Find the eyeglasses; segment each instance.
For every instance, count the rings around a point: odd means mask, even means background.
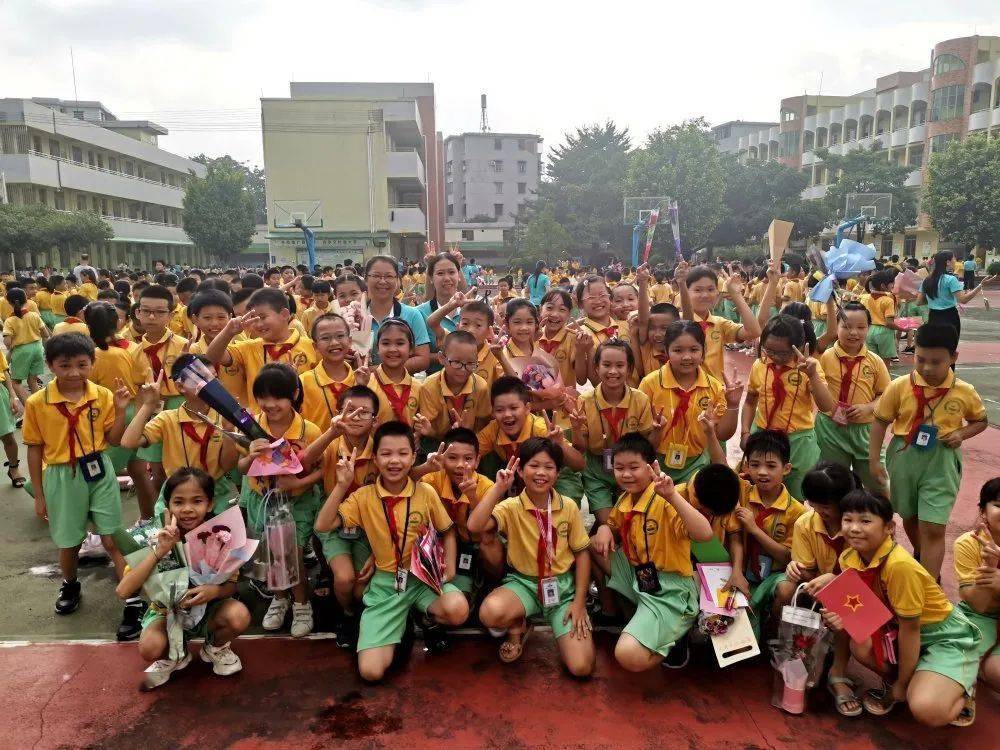
[[[165,316],[170,314],[170,310],[153,310],[146,308],[140,307],[138,310],[139,314],[150,316]]]
[[[375,414],[372,410],[362,410],[358,412],[353,414],[352,413],[352,417],[357,419],[361,421],[366,421],[374,418]]]
[[[400,277],[394,274],[380,274],[370,273],[365,277],[376,282],[391,282],[396,280]]]
[[[446,363],[451,367],[452,367],[469,371],[473,371],[478,367],[478,362],[465,362],[460,360],[446,359]]]
[[[783,360],[791,358],[795,353],[791,351],[780,351],[780,352],[769,349],[765,347],[762,350],[767,357],[773,360]]]

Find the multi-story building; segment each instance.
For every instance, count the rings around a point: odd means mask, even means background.
[[[810,178],[803,197],[822,198],[836,178],[814,151],[823,146],[835,154],[846,154],[853,150],[877,144],[886,159],[912,169],[905,184],[919,189],[924,183],[924,171],[930,155],[944,148],[950,141],[978,134],[994,137],[1000,136],[1000,37],[973,36],[940,42],[932,49],[929,68],[918,71],[897,71],[876,79],[874,87],[850,96],[793,96],[780,101],[780,122],[739,136],[735,145],[716,136],[722,150],[738,153],[748,159],[777,160],[802,171]],[[881,253],[926,258],[941,249],[953,249],[946,243],[941,242],[925,214],[920,216],[916,225],[897,235],[881,237]],[[717,126],[716,131],[734,123]]]
[[[43,204],[60,211],[94,211],[113,228],[114,236],[110,242],[89,249],[93,265],[110,268],[122,262],[134,268],[152,268],[152,259],[161,258],[172,264],[204,264],[211,260],[193,244],[182,229],[182,202],[187,182],[194,176],[203,177],[206,172],[204,165],[159,148],[158,138],[169,131],[149,121],[120,120],[98,101],[67,101],[49,98],[17,99],[0,99],[0,170],[3,174],[8,201],[14,205]],[[76,261],[66,251],[54,250],[38,253],[15,253],[15,266],[71,268]],[[0,263],[9,268],[10,257],[2,257]]]
[[[458,244],[463,254],[486,264],[497,264],[505,258],[505,242],[515,225],[515,218],[522,204],[535,199],[541,172],[540,136],[531,134],[480,132],[449,136],[445,141],[446,240],[449,245]]]
[[[287,226],[286,208],[297,204],[307,216],[315,209],[314,220],[322,215],[322,226],[316,229],[318,263],[332,265],[346,260],[359,261],[383,252],[402,258],[420,259],[428,240],[444,245],[443,182],[440,135],[436,133],[434,88],[432,83],[291,83],[289,98],[264,98],[261,105],[270,253],[275,262],[305,262],[305,247],[302,232]]]

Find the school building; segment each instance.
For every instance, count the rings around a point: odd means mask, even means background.
[[[122,263],[134,268],[151,268],[153,259],[162,258],[170,264],[206,264],[210,259],[189,240],[182,227],[182,201],[188,180],[206,175],[204,165],[159,148],[158,138],[169,131],[152,121],[120,120],[100,102],[36,98],[28,99],[0,98],[0,170],[6,201],[13,205],[43,204],[57,211],[91,211],[102,216],[115,233],[111,241],[89,249],[93,266],[109,268]],[[81,248],[70,251],[14,252],[14,266],[71,268]],[[6,252],[0,259],[0,268],[8,269],[12,260]]]
[[[976,135],[1000,138],[1000,36],[973,36],[938,42],[930,52],[928,69],[892,72],[876,79],[872,88],[849,96],[801,95],[781,99],[778,122],[769,123],[733,121],[713,127],[717,146],[724,152],[735,153],[746,159],[776,160],[802,171],[809,179],[804,198],[824,198],[829,185],[837,180],[814,151],[823,146],[839,156],[876,143],[887,160],[911,169],[905,185],[919,189],[924,183],[926,165],[931,155],[947,146],[950,141]],[[881,238],[881,254],[926,258],[941,249],[960,249],[939,240],[926,215],[919,215],[917,224],[903,233]]]
[[[419,261],[429,240],[444,249],[444,206],[441,135],[436,131],[433,83],[361,83],[291,82],[289,98],[263,98],[261,103],[269,252],[273,263],[300,263],[306,260],[304,233],[292,226],[296,217],[315,230],[317,261],[322,265],[362,260],[378,253]]]

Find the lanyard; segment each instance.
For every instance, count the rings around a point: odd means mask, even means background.
[[[402,565],[403,555],[407,538],[412,495],[406,497],[406,505],[404,521],[404,530],[401,540],[399,535],[394,510],[396,505],[405,498],[399,496],[381,496],[376,490],[387,524],[392,543],[397,569]]]
[[[911,371],[910,382],[913,394],[917,402],[917,407],[914,413],[907,438],[907,445],[911,444],[924,419],[924,413],[931,400],[937,399],[937,403],[932,407],[929,416],[930,424],[934,425],[934,414],[955,383],[947,388],[938,388],[929,396],[925,395],[923,387],[916,384],[914,375]]]
[[[550,571],[555,558],[557,540],[554,534],[555,528],[552,521],[551,498],[553,494],[550,490],[545,513],[544,511],[545,521],[542,520],[542,511],[534,507],[529,509],[535,519],[539,534],[536,556],[536,561],[538,576],[537,592],[539,601],[543,601],[542,588],[542,581]]]
[[[341,394],[346,390],[347,386],[342,383],[331,382],[325,386],[321,385],[318,380],[318,375],[313,371],[314,380],[322,395],[331,420],[336,415],[336,411],[331,404],[327,395],[328,388],[334,395],[334,404],[338,401]]]
[[[643,537],[645,549],[645,564],[651,562],[651,556],[649,548],[649,538],[645,531],[646,527],[645,520],[652,503],[656,496],[655,491],[651,496],[646,506],[641,513],[633,508],[625,516],[623,520],[621,533],[622,545],[622,551],[629,560],[637,560],[635,545],[632,544],[630,535],[632,522],[636,515],[643,515]],[[630,555],[630,546],[632,554]]]
[[[96,440],[94,426],[94,419],[90,408],[94,402],[91,399],[72,412],[62,402],[55,404],[55,408],[67,420],[70,460],[73,472],[75,475],[76,447],[78,443],[81,453],[85,449],[77,431],[77,425],[80,417],[84,410],[88,410],[88,418],[91,426],[92,442],[92,450],[96,450]]]

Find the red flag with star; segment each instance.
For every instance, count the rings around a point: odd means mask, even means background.
[[[855,642],[864,642],[893,617],[892,613],[873,590],[864,581],[856,569],[851,568],[843,572],[829,584],[817,593],[816,597],[826,609],[839,615],[842,619],[847,632]]]

